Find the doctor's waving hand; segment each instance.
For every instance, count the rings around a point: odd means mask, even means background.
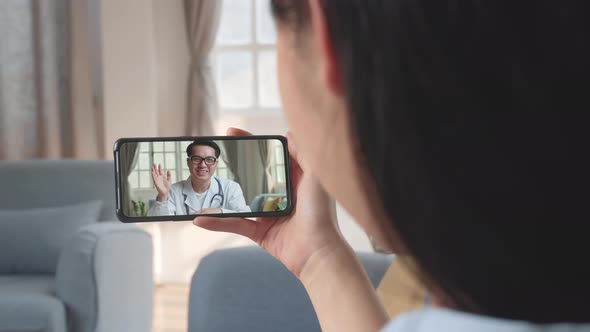
[[[218,164],[218,159],[221,153],[219,146],[214,141],[195,141],[187,147],[187,163],[190,173],[189,179],[172,184],[170,171],[164,172],[161,165],[152,165],[152,178],[158,194],[155,202],[148,212],[148,216],[182,215],[193,214],[214,214],[244,212],[252,212],[246,204],[242,190],[239,184],[231,180],[213,176]]]

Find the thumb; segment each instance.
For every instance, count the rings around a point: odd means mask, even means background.
[[[166,174],[167,181],[171,181],[171,173],[169,169]]]

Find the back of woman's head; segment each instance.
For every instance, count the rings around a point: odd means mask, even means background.
[[[540,322],[589,321],[586,304],[590,296],[590,269],[585,261],[588,216],[589,164],[586,151],[590,101],[588,94],[590,71],[590,12],[586,1],[512,0],[320,0],[341,74],[351,118],[350,125],[357,137],[381,201],[405,246],[416,257],[426,282],[444,293],[447,304],[468,311],[502,317]],[[273,4],[277,17],[297,29],[306,24],[307,0],[274,0]]]

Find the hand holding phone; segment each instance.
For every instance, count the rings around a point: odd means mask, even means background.
[[[310,266],[307,262],[314,254],[317,262],[327,259],[333,261],[337,258],[332,253],[353,253],[338,228],[337,223],[335,202],[324,190],[316,179],[310,174],[305,172],[299,164],[297,157],[297,150],[291,139],[289,143],[290,159],[290,168],[289,175],[292,183],[293,211],[289,215],[273,217],[262,217],[255,220],[237,217],[233,218],[220,218],[212,216],[202,216],[195,219],[194,224],[204,229],[238,234],[249,238],[258,244],[281,262],[292,272],[297,276],[301,275],[304,266]],[[227,134],[247,136],[252,134],[239,129],[230,128]]]
[[[288,215],[292,208],[291,189],[288,152],[285,136],[242,136],[240,137],[178,137],[156,138],[122,138],[115,143],[114,154],[116,171],[117,203],[117,215],[122,222],[129,222],[191,220],[200,215],[212,215],[226,217],[255,217]]]

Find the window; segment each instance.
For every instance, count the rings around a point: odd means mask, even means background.
[[[269,170],[270,174],[270,181],[269,185],[270,192],[274,193],[285,192],[286,181],[285,172],[286,167],[285,163],[284,150],[281,142],[273,140],[269,145],[270,159],[270,166]]]
[[[161,164],[164,170],[171,172],[172,181],[176,182],[177,175],[182,173],[178,166],[183,164],[182,163],[177,153],[178,142],[151,142],[149,143],[143,143],[139,144],[139,152],[138,161],[133,171],[129,177],[130,187],[133,189],[149,189],[154,188],[152,179],[151,178],[151,168],[153,164]]]
[[[275,152],[276,167],[276,171],[275,169],[276,175],[277,183],[283,185],[286,183],[285,172],[285,161],[284,152],[282,144],[276,144],[274,154]]]
[[[275,45],[276,33],[273,20],[269,6],[269,0],[224,0],[222,9],[221,20],[215,47],[212,54],[213,64],[221,114],[228,113],[249,114],[253,111],[257,113],[270,113],[279,114],[280,108],[280,102],[276,70],[276,49]]]

